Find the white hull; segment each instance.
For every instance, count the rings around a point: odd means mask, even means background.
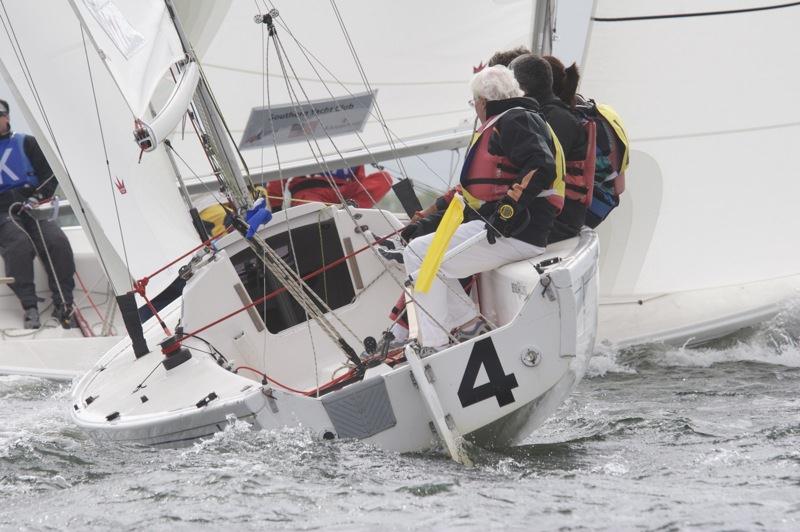
[[[220,430],[232,419],[244,420],[260,430],[301,426],[324,438],[360,438],[387,449],[404,452],[424,450],[438,445],[426,404],[404,359],[368,369],[363,379],[327,393],[308,396],[268,384],[250,373],[234,373],[220,366],[211,356],[193,351],[192,358],[168,372],[161,363],[163,357],[157,349],[136,361],[128,343],[121,343],[75,386],[70,412],[75,423],[97,438],[156,445],[181,445]],[[587,230],[580,238],[559,245],[534,261],[514,263],[480,276],[481,309],[499,328],[421,360],[452,430],[483,446],[506,446],[519,442],[541,424],[564,400],[584,374],[596,337],[598,284],[596,233]],[[315,390],[320,377],[299,372],[313,355],[304,342],[310,328],[304,323],[262,338],[257,331],[257,320],[243,312],[200,334],[236,365],[255,366],[286,385],[304,390]],[[187,330],[242,305],[223,288],[239,280],[226,256],[235,252],[235,244],[230,244],[216,259],[194,275],[185,289],[182,307],[178,301],[161,314],[172,327],[181,315]],[[360,334],[386,327],[386,311],[397,291],[371,253],[358,254],[358,269],[364,285],[353,303],[335,312]],[[311,324],[322,375],[341,364],[342,356]],[[387,229],[375,211],[363,211],[366,222],[377,235]],[[533,264],[554,255],[565,259],[539,274]],[[149,321],[146,336],[151,347],[165,335]],[[183,346],[208,348],[203,342],[187,338]],[[352,237],[345,224],[337,224],[341,238]],[[308,205],[304,210],[316,217],[320,208]],[[275,219],[267,230],[281,231]],[[481,387],[491,379],[494,391]],[[541,281],[553,283],[546,291]]]
[[[741,285],[648,296],[637,298],[629,297],[605,298],[601,297],[599,318],[598,338],[619,347],[648,343],[664,343],[674,345],[696,345],[722,337],[744,328],[754,326],[776,315],[794,298],[800,297],[800,275],[790,277],[763,281]]]

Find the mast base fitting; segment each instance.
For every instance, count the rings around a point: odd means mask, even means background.
[[[186,348],[182,347],[180,342],[177,336],[172,336],[164,340],[160,345],[163,353],[165,357],[162,363],[164,367],[167,371],[171,370],[192,358],[191,352]]]

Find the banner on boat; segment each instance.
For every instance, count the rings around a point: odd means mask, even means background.
[[[366,92],[330,99],[313,101],[302,105],[287,104],[282,106],[260,107],[252,109],[239,146],[241,150],[267,147],[276,144],[284,144],[303,141],[313,138],[323,138],[363,131],[375,98],[375,92]]]

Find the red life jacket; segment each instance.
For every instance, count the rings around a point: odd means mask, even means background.
[[[350,182],[354,179],[364,179],[366,174],[363,165],[359,165],[353,172],[342,173],[337,171],[329,175],[319,174],[312,174],[308,176],[300,176],[293,178],[289,181],[289,190],[292,195],[303,190],[315,188],[320,188],[331,189],[334,182],[338,187]]]
[[[488,151],[490,139],[496,130],[495,124],[507,111],[493,117],[482,125],[475,134],[470,148],[466,156],[460,180],[461,186],[469,203],[472,197],[482,202],[496,201],[502,198],[514,183],[519,174],[520,170],[504,156],[493,155]],[[542,191],[538,196],[546,198],[560,212],[563,207],[564,197],[557,190],[554,183],[554,188]]]
[[[580,123],[586,133],[587,143],[586,152],[583,161],[566,161],[566,172],[564,177],[566,189],[565,194],[568,199],[578,201],[588,207],[592,202],[595,176],[596,154],[596,125],[594,121],[586,117],[578,116]]]

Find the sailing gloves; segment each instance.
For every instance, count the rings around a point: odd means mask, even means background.
[[[487,233],[487,239],[490,244],[495,244],[497,237],[510,237],[520,233],[528,224],[530,220],[530,215],[528,209],[521,205],[511,198],[506,196],[499,202],[495,211],[489,218],[485,226]]]
[[[401,230],[400,235],[406,244],[416,237],[420,229],[420,224],[417,222],[412,222],[405,227]]]

